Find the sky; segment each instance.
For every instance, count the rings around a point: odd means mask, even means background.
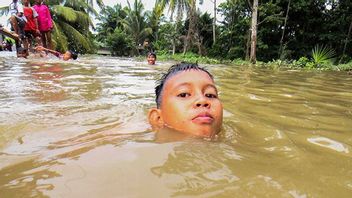
[[[203,0],[203,5],[200,5],[197,3],[198,8],[203,12],[207,12],[213,15],[213,0]],[[122,7],[127,6],[127,0],[103,0],[104,4],[108,6],[112,6],[118,4],[116,3],[121,3]],[[145,9],[146,10],[150,10],[154,7],[155,1],[156,0],[141,0],[144,5]],[[0,7],[4,6],[8,6],[12,1],[13,0],[1,0],[0,3]],[[0,16],[0,24],[2,24],[6,26],[7,24],[6,16],[2,16],[1,18]],[[221,3],[227,1],[225,0],[217,0],[217,5],[219,5]],[[135,0],[130,0],[131,5],[134,1]],[[218,20],[221,16],[217,15]],[[167,15],[167,10],[165,14]],[[199,0],[196,1],[199,2]]]

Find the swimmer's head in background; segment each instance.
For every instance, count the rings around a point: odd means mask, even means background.
[[[75,51],[71,50],[66,51],[63,55],[63,60],[67,61],[67,60],[71,59],[76,60],[78,56],[78,55]]]
[[[18,48],[17,49],[17,53],[16,53],[18,58],[24,57],[22,58],[27,58],[28,54],[27,52],[28,50],[26,48],[20,47]]]
[[[153,65],[155,64],[157,57],[155,53],[154,52],[150,52],[147,54],[147,58],[148,64]]]

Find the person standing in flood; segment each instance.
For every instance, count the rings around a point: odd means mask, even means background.
[[[27,20],[27,22],[24,28],[26,38],[23,43],[24,44],[24,48],[28,49],[29,45],[32,49],[33,47],[32,43],[34,40],[36,45],[41,45],[40,38],[40,33],[37,19],[38,15],[35,9],[31,7],[30,6],[29,0],[22,0],[24,6],[23,11],[24,9],[24,15],[26,16]],[[29,52],[29,51],[30,50],[26,51]]]
[[[9,6],[9,12],[10,18],[9,16],[9,21],[11,25],[11,29],[18,35],[20,39],[25,39],[24,27],[25,27],[27,20],[23,12],[23,5],[17,0],[13,0],[11,4]],[[16,40],[16,48],[22,47],[21,46],[21,44],[19,40]]]
[[[43,0],[35,0],[35,4],[33,7],[36,11],[38,14],[38,22],[39,28],[41,35],[42,43],[45,48],[52,49],[52,45],[51,32],[53,28],[53,24],[52,19],[48,6],[43,3]]]

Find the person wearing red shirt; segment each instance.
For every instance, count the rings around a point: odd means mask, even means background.
[[[30,6],[29,0],[23,0],[24,8],[23,7],[25,18],[26,16],[27,21],[26,26],[25,24],[24,30],[26,37],[27,38],[23,41],[24,47],[24,48],[28,49],[29,45],[30,45],[32,49],[32,43],[35,38],[35,40],[37,45],[41,45],[40,40],[40,33],[37,19],[38,15],[36,11],[36,10],[31,7]]]

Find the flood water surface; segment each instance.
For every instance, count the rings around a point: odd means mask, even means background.
[[[12,54],[1,54],[0,62],[0,197],[193,197],[349,197],[352,193],[352,76],[342,72],[274,71],[248,67],[219,65],[204,65],[214,76],[224,108],[224,120],[222,132],[214,139],[189,138],[183,139],[174,134],[167,137],[161,137],[151,130],[146,118],[147,110],[154,106],[154,81],[174,63],[166,62],[153,66],[131,59],[94,56],[80,57],[78,61],[61,62],[54,59],[23,60],[15,58]]]

